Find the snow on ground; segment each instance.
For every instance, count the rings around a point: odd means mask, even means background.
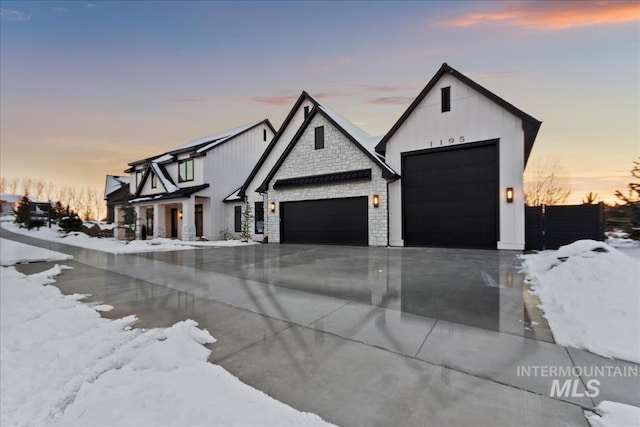
[[[591,426],[592,427],[635,427],[640,426],[640,408],[633,406],[615,402],[603,401],[595,408],[596,413],[588,413],[587,418]]]
[[[552,330],[555,339],[558,344],[587,350],[600,355],[640,363],[640,262],[605,243],[589,240],[581,240],[557,249],[524,256],[523,268],[541,302],[541,306]]]
[[[220,367],[206,362],[210,351],[202,345],[216,341],[207,331],[198,328],[196,322],[189,320],[177,323],[170,328],[145,330],[130,328],[137,318],[130,316],[116,320],[103,319],[95,309],[79,301],[84,295],[64,296],[52,283],[63,270],[57,265],[46,272],[25,276],[9,266],[0,269],[0,426],[32,425],[91,425],[120,426],[177,425],[184,426],[207,425],[242,426],[256,425],[275,426],[327,425],[317,415],[300,412],[244,384]]]
[[[73,258],[73,256],[54,251],[25,244],[2,238],[0,238],[0,265],[7,266],[25,262],[44,261],[57,261],[71,259]]]
[[[241,246],[255,244],[257,242],[251,242],[247,243],[236,240],[204,241],[183,241],[164,238],[158,238],[146,240],[136,240],[128,242],[111,238],[93,238],[81,232],[73,232],[66,234],[62,233],[56,225],[50,228],[44,227],[38,229],[27,230],[26,228],[20,228],[16,223],[2,223],[2,227],[12,232],[36,238],[59,243],[116,254],[151,252],[187,250],[191,250],[195,247],[220,247]]]

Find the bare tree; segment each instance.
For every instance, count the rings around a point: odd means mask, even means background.
[[[94,219],[98,221],[102,220],[106,214],[106,210],[104,201],[99,195],[98,191],[93,187],[89,192],[90,197],[89,198],[90,203],[92,211],[94,215]]]
[[[620,190],[616,190],[615,194],[618,199],[622,200],[625,204],[629,205],[640,201],[640,182],[632,182],[628,184],[628,193],[626,194],[622,193]],[[633,165],[631,173],[633,177],[640,180],[640,156],[638,159],[633,161]]]
[[[7,189],[8,185],[8,182],[6,177],[2,176],[1,178],[0,176],[0,193],[4,194]]]
[[[562,168],[558,162],[548,159],[541,162],[535,162],[527,167],[524,184],[525,194],[525,201],[527,205],[533,206],[561,204],[567,200],[571,192],[568,180]]]
[[[61,186],[58,190],[57,194],[57,198],[61,205],[65,207],[69,206],[69,187],[65,186]]]
[[[30,178],[22,178],[21,183],[23,191],[23,195],[28,196],[26,195],[30,195],[30,191],[33,184],[33,180]]]
[[[45,181],[42,179],[38,179],[33,182],[34,190],[32,195],[33,195],[35,199],[41,201],[44,195],[44,192],[46,185]]]
[[[48,201],[49,200],[53,200],[57,199],[56,186],[54,182],[49,181],[46,185],[45,192]]]
[[[76,189],[76,188],[68,186],[66,194],[67,194],[67,204],[69,207],[77,212],[79,210],[78,205],[79,194]]]
[[[20,182],[18,178],[9,178],[11,179],[7,179],[7,189],[9,193],[15,195],[17,192],[19,186],[19,182]]]
[[[595,204],[597,203],[598,195],[597,193],[589,192],[584,196],[582,201],[584,205],[585,204]]]

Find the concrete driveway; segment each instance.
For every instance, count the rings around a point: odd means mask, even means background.
[[[317,413],[328,421],[341,425],[492,425],[587,425],[581,410],[607,399],[640,405],[637,378],[603,378],[600,395],[593,399],[585,396],[549,397],[552,378],[518,375],[518,367],[539,366],[632,365],[601,358],[586,352],[551,344],[547,327],[531,328],[527,326],[536,313],[524,289],[513,252],[428,249],[401,249],[265,245],[137,255],[111,255],[17,236],[2,230],[2,236],[74,255],[73,270],[64,271],[56,284],[64,293],[91,293],[91,299],[116,306],[107,316],[139,315],[141,327],[162,327],[190,317],[219,339],[212,348],[211,362],[218,363],[245,382],[298,409]],[[44,269],[46,265],[20,265],[22,271]],[[583,378],[576,378],[579,391],[585,391]]]

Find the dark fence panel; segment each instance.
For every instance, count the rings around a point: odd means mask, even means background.
[[[590,204],[578,205],[556,206],[537,207],[525,207],[525,219],[526,225],[525,232],[526,250],[537,249],[556,249],[562,246],[582,239],[603,240],[605,227],[604,214],[604,204]]]
[[[538,250],[543,248],[543,211],[542,206],[527,206],[525,209],[525,250]]]

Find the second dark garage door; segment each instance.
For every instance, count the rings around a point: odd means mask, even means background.
[[[368,197],[357,197],[349,198],[288,202],[280,202],[281,236],[281,243],[301,243],[355,245],[368,245]]]
[[[426,246],[468,248],[484,248],[495,249],[498,238],[497,230],[498,218],[498,159],[496,142],[489,143],[475,143],[444,150],[439,149],[429,150],[404,156],[402,174],[403,210],[403,230],[405,246]]]

